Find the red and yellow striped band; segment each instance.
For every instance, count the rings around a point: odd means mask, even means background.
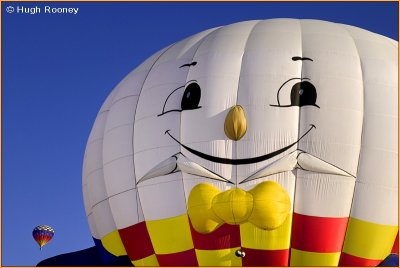
[[[391,252],[398,250],[398,246],[394,246],[398,240],[398,227],[372,223],[352,218],[325,218],[298,214],[294,213],[288,217],[283,225],[272,231],[262,230],[249,223],[238,225],[232,225],[224,224],[215,231],[208,234],[199,234],[193,228],[186,214],[171,218],[153,221],[141,222],[129,227],[111,232],[101,239],[101,243],[106,250],[116,256],[128,255],[134,266],[261,266],[374,266],[378,264]],[[239,248],[247,254],[245,258],[231,258]]]

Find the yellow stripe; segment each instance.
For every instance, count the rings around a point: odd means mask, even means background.
[[[199,267],[200,266],[242,266],[242,260],[241,258],[236,256],[235,254],[236,250],[240,249],[238,246],[237,248],[233,248],[218,250],[201,250],[195,249]]]
[[[157,261],[156,255],[153,254],[145,258],[139,260],[133,261],[132,262],[136,267],[141,266],[159,266],[158,259]]]
[[[101,239],[101,241],[105,249],[112,254],[116,256],[118,256],[127,255],[126,251],[119,234],[118,230],[114,230],[114,231],[108,234]]]
[[[288,249],[290,246],[291,224],[292,222],[292,214],[290,214],[282,225],[276,229],[272,230],[264,230],[257,227],[250,223],[241,224],[240,227],[241,245],[246,248],[265,250],[275,250]]]
[[[339,261],[341,252],[333,253],[322,253],[308,252],[295,249],[292,248],[291,251],[290,266],[338,266]]]
[[[194,248],[187,214],[183,215],[166,219],[150,221],[146,221],[146,225],[156,254],[167,254],[180,252],[188,250]]]
[[[357,257],[369,259],[380,260],[384,259],[391,251],[394,242],[398,231],[398,226],[383,225],[364,221],[353,218],[350,218],[346,234],[343,250],[346,253]]]

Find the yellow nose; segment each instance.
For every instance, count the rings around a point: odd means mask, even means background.
[[[229,139],[234,140],[236,141],[241,139],[245,134],[247,129],[247,122],[244,110],[241,105],[234,105],[230,110],[227,115],[225,119],[224,126],[224,130],[226,135]]]

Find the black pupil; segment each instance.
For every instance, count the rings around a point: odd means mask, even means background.
[[[291,105],[294,106],[299,106],[312,105],[316,106],[317,93],[315,88],[310,82],[304,81],[305,82],[300,82],[295,84],[292,88],[290,96],[291,100]]]
[[[200,86],[196,83],[190,83],[186,88],[182,98],[181,105],[181,109],[183,110],[187,110],[194,109],[198,108],[201,96],[201,91]]]

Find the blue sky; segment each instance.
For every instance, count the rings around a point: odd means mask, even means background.
[[[354,25],[398,40],[398,2],[363,2],[359,3],[339,2],[318,3],[312,2],[243,2],[239,3],[203,2],[140,3],[130,2],[2,2],[2,242],[2,266],[34,266],[43,259],[60,254],[94,246],[85,216],[81,186],[81,174],[83,157],[87,139],[98,110],[108,94],[120,80],[143,61],[161,48],[205,29],[245,20],[276,18],[313,18]],[[40,251],[31,234],[32,229],[39,224],[48,224],[56,230],[52,241]],[[80,8],[78,14],[44,14],[44,6]],[[16,13],[17,7],[40,7],[42,13],[33,15]],[[6,13],[7,6],[14,6],[14,13]]]

